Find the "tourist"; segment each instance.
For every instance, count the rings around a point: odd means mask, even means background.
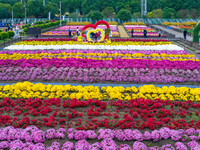
[[[134,29],[132,28],[131,32],[131,36],[134,37],[134,34],[133,36],[134,32]]]
[[[97,42],[98,34],[97,32],[94,36],[95,36],[95,42]]]
[[[147,38],[147,30],[145,28],[143,32],[143,37],[146,38]]]
[[[69,27],[68,33],[69,31],[69,37],[71,37],[71,28]]]
[[[184,37],[185,41],[186,40],[187,32],[186,28],[183,33]]]
[[[10,28],[11,30],[10,24],[8,24],[8,31],[10,31]]]
[[[6,32],[6,29],[4,24],[3,27],[3,32]]]
[[[79,36],[79,31],[80,33],[79,28],[79,27],[77,27],[77,36]]]
[[[161,30],[158,31],[159,37],[160,39],[161,37]]]
[[[19,26],[17,24],[16,29],[16,37],[19,33]]]

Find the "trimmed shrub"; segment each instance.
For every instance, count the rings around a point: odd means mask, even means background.
[[[9,34],[9,38],[10,38],[14,37],[15,33],[12,31],[8,31],[7,33]]]
[[[0,40],[4,39],[3,38],[1,34],[0,35]]]
[[[3,39],[8,39],[9,38],[9,34],[6,32],[1,32],[0,34],[2,35]]]
[[[199,42],[199,35],[200,27],[200,23],[198,23],[198,25],[194,28],[193,35],[193,42]]]

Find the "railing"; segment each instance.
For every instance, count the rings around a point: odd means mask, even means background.
[[[162,22],[181,22],[179,23],[186,22],[197,22],[200,20],[196,19],[160,19],[154,18],[152,19],[148,18],[144,19],[138,18],[133,18],[127,21],[123,21],[117,18],[104,18],[102,19],[108,22],[118,22],[118,24],[122,24],[124,22],[143,22],[147,24],[162,24]],[[97,20],[93,20],[90,18],[65,18],[65,21],[68,22],[88,22],[95,23],[96,21]],[[49,20],[46,18],[28,18],[27,21],[29,23],[34,23],[38,21]],[[6,18],[8,19],[0,19],[0,23],[6,24],[8,23],[12,23],[12,19],[10,18]],[[21,21],[25,23],[25,19],[23,18],[14,18],[13,20],[14,24],[17,24],[21,22]]]
[[[0,23],[5,24],[12,24],[10,23],[18,24],[22,21],[24,23],[25,23],[25,19],[23,18],[14,18],[12,22],[12,18],[7,18],[5,19],[0,19]],[[27,21],[27,23],[34,23],[38,21],[49,20],[46,18],[28,18]]]
[[[198,19],[154,19],[156,18],[151,19],[147,18],[149,19],[133,18],[127,21],[123,21],[117,18],[104,18],[102,19],[109,22],[115,22],[113,21],[120,23],[118,24],[122,24],[124,22],[143,22],[147,24],[162,24],[162,22],[181,22],[179,23],[186,22],[198,22]],[[65,18],[65,21],[68,22],[85,22],[87,21],[93,23],[97,21],[95,20],[90,19],[92,18]]]

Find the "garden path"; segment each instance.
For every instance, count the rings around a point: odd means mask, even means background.
[[[165,31],[171,34],[174,34],[176,38],[183,38],[183,33],[175,31],[171,29],[168,29],[162,26],[158,25],[151,25],[155,27],[155,28],[162,29],[160,30]],[[187,39],[185,40],[192,41],[193,41],[193,37],[188,35],[187,34]]]
[[[120,32],[120,37],[123,38],[129,38],[129,36],[126,31],[122,25],[119,25],[118,28],[119,34]]]

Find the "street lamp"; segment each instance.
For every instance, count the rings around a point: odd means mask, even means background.
[[[12,25],[14,23],[13,16],[13,8],[12,11]]]
[[[60,27],[61,25],[61,0],[60,2]]]
[[[144,5],[143,0],[141,0],[141,18],[143,17],[144,9],[143,11]]]
[[[145,0],[145,7],[144,14],[146,17],[147,13],[147,0]]]
[[[26,5],[27,7],[26,3],[27,5],[27,0],[24,0],[25,13],[25,25],[27,22],[27,10]]]

